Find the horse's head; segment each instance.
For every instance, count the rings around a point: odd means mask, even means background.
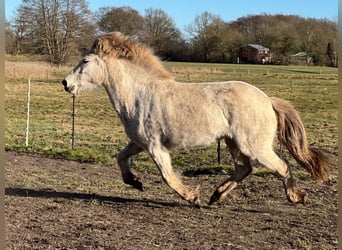
[[[149,76],[154,75],[156,78],[168,80],[173,79],[162,63],[160,62],[159,58],[154,55],[150,49],[128,37],[118,32],[113,32],[102,35],[96,39],[88,55],[85,56],[81,61],[67,76],[62,82],[66,91],[76,94],[82,91],[93,89],[95,87],[102,86],[108,75],[107,67],[112,69],[115,62],[121,61],[132,65],[137,68],[143,69]],[[127,75],[131,75],[127,67],[122,69]],[[114,67],[117,68],[119,64]],[[139,75],[137,78],[141,78]]]
[[[83,58],[75,68],[63,79],[62,84],[64,85],[64,89],[72,94],[77,94],[81,92],[88,91],[96,89],[104,83],[106,74],[105,72],[106,70],[105,62],[97,55],[92,52],[83,57]]]

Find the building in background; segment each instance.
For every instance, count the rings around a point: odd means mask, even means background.
[[[238,49],[237,56],[237,63],[244,63],[263,64],[270,64],[272,59],[270,49],[258,44],[248,44],[244,46],[242,46]]]

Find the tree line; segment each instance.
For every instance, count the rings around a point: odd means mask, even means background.
[[[270,49],[274,63],[283,64],[288,64],[291,55],[299,52],[303,52],[310,57],[315,65],[337,66],[337,22],[326,19],[305,18],[295,15],[274,15],[264,14],[243,16],[233,21],[227,22],[217,15],[207,12],[200,14],[189,24],[185,28],[183,32],[177,28],[173,19],[163,9],[151,8],[146,9],[143,16],[136,10],[128,6],[120,7],[103,7],[94,12],[90,11],[87,2],[83,0],[22,0],[16,11],[14,18],[6,23],[5,29],[6,39],[6,54],[37,54],[45,56],[47,60],[53,64],[62,65],[68,62],[72,56],[79,55],[85,48],[89,48],[96,36],[104,32],[119,31],[153,48],[154,52],[163,60],[205,62],[222,62],[231,63],[236,62],[238,49],[247,44],[259,44]]]

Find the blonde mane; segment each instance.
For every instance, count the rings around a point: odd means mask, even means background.
[[[134,41],[129,37],[125,36],[119,32],[114,32],[112,33],[108,33],[101,36],[96,39],[92,47],[92,52],[102,57],[108,56],[115,59],[120,58],[124,58],[141,67],[145,68],[149,72],[156,75],[158,78],[167,80],[174,79],[168,71],[167,71],[159,58],[153,54],[152,50],[148,48],[142,44]]]

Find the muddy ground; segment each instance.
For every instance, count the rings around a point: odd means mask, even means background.
[[[38,156],[7,152],[5,184],[6,249],[337,249],[337,171],[333,173],[332,179],[322,185],[310,179],[298,180],[297,184],[309,193],[309,202],[305,205],[293,205],[288,203],[280,180],[271,174],[263,176],[252,174],[218,206],[196,208],[183,201],[168,187],[162,181],[160,176],[142,173],[145,191],[141,192],[123,184],[117,165],[113,167],[45,158]],[[207,202],[215,187],[227,177],[223,174],[182,177],[186,183],[194,186],[201,184],[202,202]]]

